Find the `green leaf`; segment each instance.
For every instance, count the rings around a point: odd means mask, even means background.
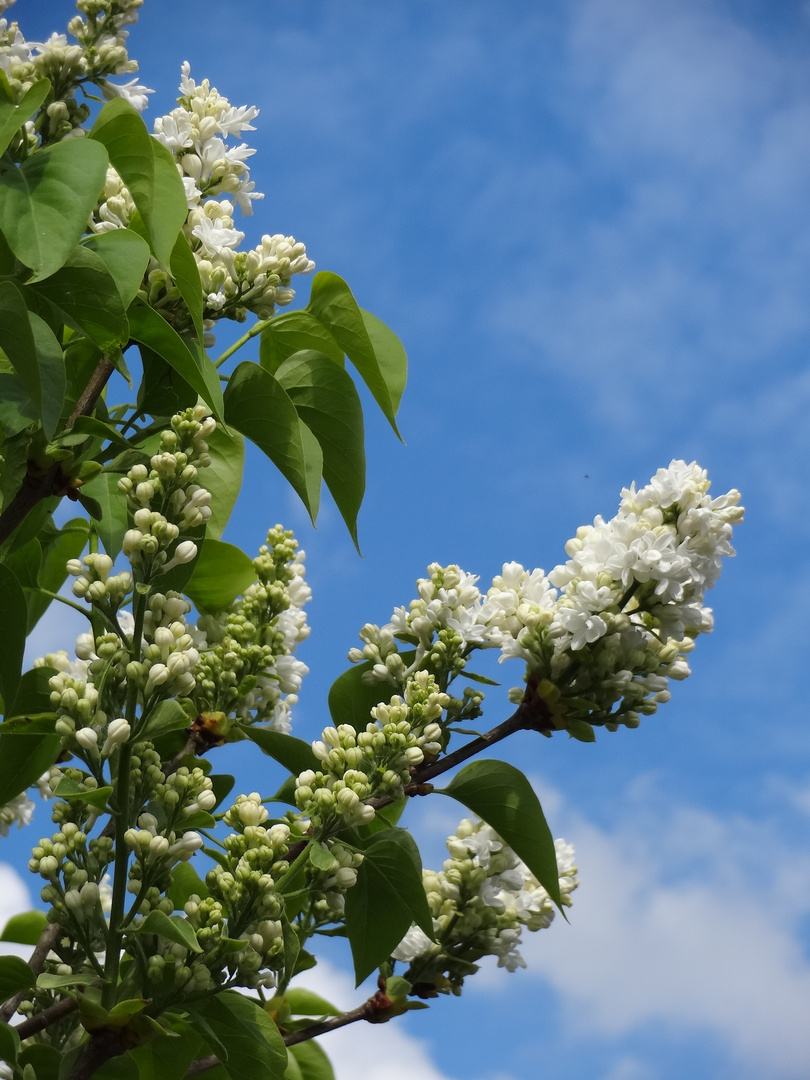
[[[36,980],[39,988],[51,990],[56,989],[62,989],[74,986],[89,986],[95,983],[98,977],[93,972],[85,971],[86,972],[61,975],[46,973],[41,973]]]
[[[328,696],[328,707],[334,725],[349,724],[357,730],[363,730],[371,720],[371,709],[382,702],[390,701],[390,683],[366,678],[366,674],[371,672],[373,665],[372,661],[365,661],[351,666],[337,678],[330,688]],[[409,652],[401,654],[406,666],[414,654]]]
[[[29,311],[22,293],[13,281],[7,280],[0,283],[0,345],[32,401],[35,416],[41,418],[46,436],[50,437],[55,429],[65,396],[65,375],[61,349],[49,327],[37,316]]]
[[[202,951],[193,929],[187,920],[180,916],[168,916],[159,910],[154,910],[149,913],[141,924],[131,932],[142,934],[153,934],[167,939],[195,953],[201,953]]]
[[[201,611],[217,611],[226,608],[256,580],[256,571],[250,558],[240,548],[219,540],[206,539],[199,553],[193,573],[185,588],[188,597]]]
[[[124,536],[129,526],[125,496],[118,490],[119,476],[113,473],[103,472],[82,487],[82,492],[99,503],[102,515],[95,527],[107,554],[115,560],[122,550]]]
[[[88,530],[88,522],[82,518],[74,518],[67,522],[62,529],[52,532],[43,530],[41,534],[42,559],[39,572],[38,584],[42,588],[54,593],[58,592],[68,576],[66,566],[68,560],[79,557],[87,544]],[[51,602],[50,598],[40,593],[27,593],[28,619],[28,630],[29,634],[47,609]]]
[[[593,726],[585,720],[576,718],[566,718],[565,727],[570,737],[580,741],[588,743],[596,741],[596,735]]]
[[[102,442],[107,442],[136,452],[140,449],[133,443],[122,435],[114,424],[106,422],[94,416],[78,416],[68,434],[73,435],[83,435],[88,438],[96,439]]]
[[[432,939],[433,924],[422,880],[421,860],[417,846],[410,834],[400,829],[392,829],[375,834],[364,848],[364,860],[358,870],[357,883],[346,894],[346,927],[352,951],[357,985],[389,957],[414,922]]]
[[[155,190],[150,231],[152,238],[152,245],[157,257],[164,267],[170,268],[173,250],[188,214],[188,205],[184,187],[173,154],[153,137],[151,142],[154,159]]]
[[[129,308],[130,333],[133,340],[146,346],[164,359],[203,399],[209,406],[217,419],[222,419],[223,405],[221,387],[217,370],[209,358],[201,351],[192,352],[189,346],[158,313],[137,299]]]
[[[19,1063],[22,1067],[32,1066],[36,1075],[36,1080],[58,1080],[60,1067],[62,1060],[62,1055],[56,1046],[40,1043],[34,1043],[24,1048],[20,1054]]]
[[[148,1004],[148,1001],[143,999],[128,999],[119,1002],[111,1009],[108,1015],[110,1022],[115,1026],[125,1026],[129,1018],[143,1011]]]
[[[18,104],[14,104],[10,101],[0,101],[0,154],[5,151],[15,134],[26,121],[37,112],[46,99],[52,88],[49,79],[41,79],[34,83],[29,89]]]
[[[289,1048],[300,1071],[301,1080],[335,1080],[335,1075],[330,1062],[325,1052],[315,1040],[311,1039],[293,1046]]]
[[[284,996],[289,1006],[291,1014],[295,1016],[301,1016],[316,1017],[341,1015],[342,1011],[314,992],[303,988],[294,987],[287,990]]]
[[[140,348],[143,365],[143,377],[138,390],[137,405],[139,410],[153,417],[167,418],[175,413],[195,404],[198,398],[197,392],[171,367],[156,353],[141,343]]]
[[[7,438],[17,435],[40,420],[40,410],[35,404],[21,379],[15,374],[3,371],[0,375],[0,426]]]
[[[188,213],[184,189],[172,155],[151,136],[139,112],[123,99],[119,98],[104,104],[89,136],[106,147],[111,163],[121,176],[130,192],[143,221],[155,254],[164,267],[169,267],[173,247]]]
[[[195,894],[204,899],[209,895],[209,891],[205,883],[199,876],[188,861],[181,861],[171,870],[171,883],[167,892],[168,897],[172,900],[175,908],[181,911],[191,896]]]
[[[151,741],[169,731],[179,730],[190,726],[191,720],[187,712],[176,699],[169,699],[160,702],[157,706],[148,713],[145,724],[137,733],[138,741],[145,739]]]
[[[12,731],[12,723],[24,733],[35,734],[50,733],[47,729],[40,724],[33,729],[28,718],[51,711],[49,679],[57,672],[49,666],[29,670],[22,674],[17,692],[7,715],[27,719],[20,722],[7,720],[0,730],[0,734]],[[52,725],[50,731],[54,730]]]
[[[48,924],[45,913],[38,910],[34,910],[14,915],[7,921],[0,937],[0,941],[7,941],[30,945],[36,945],[42,933]]]
[[[464,671],[460,673],[463,678],[476,683],[489,686],[499,686],[500,684],[496,681],[482,675],[474,673],[465,669]]]
[[[87,789],[82,787],[66,776],[59,783],[54,791],[55,795],[68,801],[79,800],[88,804],[102,811],[106,811],[108,801],[113,789],[109,786]]]
[[[303,1076],[297,1061],[290,1047],[287,1047],[287,1053],[288,1057],[287,1066],[284,1076],[284,1080],[303,1080]]]
[[[205,811],[200,810],[185,818],[182,823],[184,829],[206,829],[210,830],[215,828],[217,823],[213,815]]]
[[[315,317],[305,310],[297,310],[275,316],[261,333],[260,342],[260,363],[262,367],[274,374],[283,361],[300,350],[311,349],[323,353],[342,368],[344,364],[344,352],[326,328]]]
[[[391,329],[373,314],[365,310],[361,310],[364,324],[375,354],[379,367],[388,390],[394,412],[397,413],[406,384],[408,364],[406,353],[401,341]]]
[[[245,735],[258,746],[266,754],[281,764],[296,777],[305,770],[317,770],[320,764],[313,752],[310,744],[293,736],[267,728],[248,726],[243,729]]]
[[[79,242],[105,181],[109,156],[104,147],[90,139],[69,139],[44,148],[33,154],[19,167],[7,160],[0,160],[0,229],[17,258],[36,273],[34,280],[43,280],[59,269]]]
[[[465,766],[440,793],[454,798],[489,824],[527,866],[559,908],[561,903],[555,845],[538,798],[524,774],[512,765],[496,760],[477,760]]]
[[[16,1031],[12,1027],[5,1023],[0,1023],[0,1061],[4,1062],[8,1064],[13,1064],[17,1059],[20,1048],[20,1041],[19,1036]]]
[[[365,488],[365,455],[362,405],[352,379],[344,369],[320,352],[304,351],[293,355],[279,367],[276,377],[289,396],[301,418],[318,440],[323,455],[323,477],[357,547],[357,515],[362,502]]]
[[[216,806],[218,807],[227,796],[233,788],[235,784],[235,777],[229,774],[215,774],[210,777],[214,793],[217,801]]]
[[[39,539],[33,538],[13,551],[6,560],[6,564],[15,576],[20,585],[25,589],[36,587],[37,579],[41,563],[42,551]]]
[[[37,979],[30,967],[21,958],[11,955],[6,956],[0,956],[0,1002],[4,1002],[19,992],[35,985]]]
[[[0,563],[0,624],[3,628],[3,646],[0,650],[0,693],[8,709],[13,702],[19,686],[27,626],[27,609],[24,593],[14,574],[6,565]],[[8,766],[3,758],[4,773]],[[0,789],[3,784],[3,778],[0,774]],[[0,806],[9,800],[3,799]],[[15,794],[24,789],[20,788]]]
[[[243,438],[237,431],[230,434],[221,426],[217,426],[213,433],[207,437],[208,451],[212,462],[204,471],[204,485],[211,493],[211,517],[207,523],[206,536],[217,540],[221,539],[241,489],[245,451]]]
[[[171,256],[170,271],[173,279],[189,311],[198,343],[203,343],[203,300],[202,285],[196,260],[185,234],[181,231],[177,236]]]
[[[307,310],[323,324],[346,354],[361,376],[397,435],[399,434],[396,424],[397,393],[401,396],[400,379],[390,388],[387,381],[387,373],[381,366],[367,329],[363,315],[345,281],[335,274],[328,272],[318,272],[313,279],[310,299]]]
[[[295,407],[284,389],[270,373],[252,362],[247,361],[239,364],[231,376],[225,394],[225,420],[256,444],[276,465],[302,500],[314,524],[318,509],[323,462],[318,442],[298,415]]]
[[[184,1026],[184,1031],[170,1035],[158,1035],[142,1046],[130,1051],[128,1056],[136,1063],[138,1071],[138,1080],[182,1080],[194,1060],[205,1052],[198,1033],[189,1026]],[[213,1072],[208,1069],[208,1075],[213,1077]]]
[[[226,990],[215,997],[193,1003],[189,1008],[193,1015],[200,1016],[213,1032],[217,1040],[226,1048],[228,1057],[223,1067],[232,1080],[282,1080],[287,1065],[287,1052],[277,1027],[263,1009],[238,992]]]
[[[103,259],[88,246],[77,246],[63,261],[63,265],[45,280],[26,287],[47,301],[60,320],[95,343],[105,353],[116,353],[129,341],[129,328],[124,304],[116,282]]]
[[[29,320],[35,344],[35,355],[39,370],[42,388],[41,415],[43,431],[50,438],[57,426],[65,399],[66,387],[66,374],[62,348],[48,324],[34,312],[29,312]]]
[[[103,261],[115,283],[125,310],[136,297],[150,258],[149,245],[131,229],[116,229],[89,237],[83,243],[83,247],[92,251]]]
[[[335,864],[335,859],[326,848],[323,844],[317,841],[312,841],[309,846],[309,855],[310,861],[315,868],[322,871],[330,872]]]
[[[92,1073],[94,1080],[140,1080],[138,1066],[131,1053],[125,1053],[106,1060],[98,1069]]]

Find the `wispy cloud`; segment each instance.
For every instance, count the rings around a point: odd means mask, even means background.
[[[575,841],[582,885],[575,895],[570,926],[529,937],[523,950],[532,974],[542,976],[561,994],[568,1035],[574,1041],[587,1032],[610,1043],[659,1025],[675,1040],[707,1034],[720,1039],[744,1076],[804,1077],[810,1067],[810,1034],[805,1021],[810,1003],[810,963],[802,945],[802,921],[809,911],[810,858],[804,849],[793,849],[781,839],[777,828],[734,815],[716,814],[656,798],[653,783],[641,783],[614,811],[615,824],[608,828],[573,812],[565,823],[566,835]]]

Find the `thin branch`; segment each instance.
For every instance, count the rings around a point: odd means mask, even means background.
[[[252,338],[260,334],[272,320],[260,320],[231,346],[222,353],[214,363],[217,369],[223,364]]]
[[[123,1029],[113,1029],[107,1028],[92,1033],[90,1041],[84,1054],[70,1074],[69,1080],[88,1080],[106,1061],[123,1053],[126,1048],[123,1039]]]
[[[81,416],[90,414],[114,370],[114,366],[110,360],[102,356],[87,385],[79,397],[66,423],[66,430],[70,430],[77,419]]]
[[[357,1008],[339,1016],[330,1018],[297,1031],[287,1033],[283,1037],[286,1046],[295,1045],[356,1022],[363,1020],[371,1022],[382,1022],[382,1018],[375,1018],[375,1013],[379,1014],[380,1010],[379,1006],[373,1004],[379,995],[375,995]],[[388,1001],[388,1007],[392,1004]]]
[[[292,1046],[312,1039],[329,1032],[363,1020],[372,1023],[384,1023],[399,1013],[393,1012],[393,1004],[381,989],[356,1009],[309,1026],[300,1030],[283,1034],[283,1040],[286,1046]],[[222,1063],[214,1054],[195,1060],[186,1072],[186,1077],[196,1075],[216,1067]]]
[[[73,1012],[78,1008],[77,1002],[71,998],[65,998],[15,1027],[16,1032],[21,1040],[28,1038],[51,1025],[56,1023]]]
[[[59,461],[43,472],[30,462],[21,486],[9,504],[0,515],[0,545],[7,540],[35,506],[44,499],[65,494],[70,480],[63,472]],[[114,365],[106,357],[102,357],[79,398],[65,425],[65,431],[69,431],[79,416],[90,414],[114,370]]]
[[[545,701],[537,694],[536,679],[530,677],[521,703],[511,717],[497,725],[483,735],[476,738],[449,754],[433,762],[424,763],[411,770],[411,780],[403,789],[405,796],[427,795],[433,791],[431,781],[520,730],[534,730],[540,732],[550,732],[556,729],[551,713]],[[368,800],[368,804],[376,810],[385,807],[394,801],[393,797],[388,796]]]
[[[62,927],[57,923],[51,923],[43,931],[28,964],[35,976],[41,972],[48,954],[55,944],[62,931]],[[0,1011],[0,1020],[5,1022],[13,1016],[22,1001],[26,998],[27,990],[23,990],[5,1003]]]

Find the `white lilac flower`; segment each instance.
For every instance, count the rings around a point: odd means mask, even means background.
[[[446,842],[450,856],[441,871],[423,870],[423,879],[433,920],[434,941],[413,925],[392,954],[393,959],[409,963],[408,978],[420,982],[433,982],[437,988],[459,993],[465,976],[475,970],[475,963],[488,955],[496,956],[499,965],[511,971],[526,965],[517,950],[523,929],[534,931],[548,927],[555,915],[551,899],[526,866],[485,822],[465,818]],[[571,894],[578,884],[573,847],[558,839],[555,845],[562,903],[570,907]]]
[[[22,792],[0,809],[0,835],[7,836],[11,827],[16,824],[19,829],[31,822],[35,807],[34,802],[29,798],[26,792]]]
[[[121,97],[141,113],[148,107],[148,100],[147,95],[154,93],[153,90],[139,83],[136,78],[124,84],[115,84],[106,79],[99,83],[103,96],[108,100]]]

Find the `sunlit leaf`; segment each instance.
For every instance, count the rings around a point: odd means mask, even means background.
[[[59,269],[79,242],[105,181],[108,162],[107,152],[101,144],[90,139],[68,139],[39,150],[19,166],[5,159],[0,160],[0,229],[17,258],[36,273],[33,280],[43,280]]]
[[[537,796],[523,773],[512,765],[496,760],[478,760],[466,765],[440,793],[454,798],[489,824],[525,863],[559,908],[561,902],[555,844]]]

